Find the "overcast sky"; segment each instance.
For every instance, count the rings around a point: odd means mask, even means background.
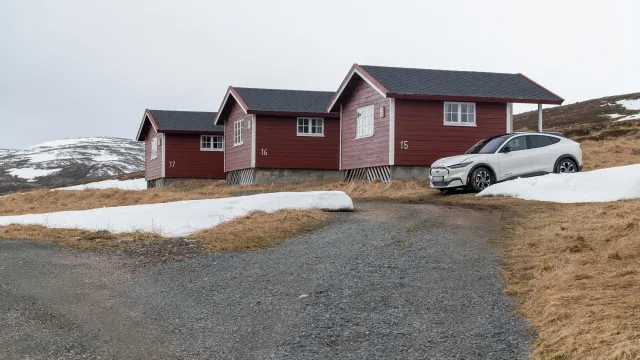
[[[255,87],[321,90],[336,90],[352,63],[409,67],[523,73],[565,98],[567,103],[603,96],[640,91],[640,1],[535,1],[524,7],[520,1],[326,1],[234,1],[34,0],[0,0],[0,148],[21,148],[54,139],[84,136],[106,136],[135,137],[144,108],[186,110],[216,111],[228,85]],[[518,106],[516,112],[532,108]]]

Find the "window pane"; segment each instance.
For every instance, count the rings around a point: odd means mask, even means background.
[[[540,135],[528,135],[529,141],[529,148],[533,149],[548,146],[552,144],[551,140],[549,137]]]
[[[461,116],[461,122],[463,123],[467,123],[468,121],[468,115],[466,113],[462,113]]]

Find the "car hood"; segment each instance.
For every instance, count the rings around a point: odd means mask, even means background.
[[[464,162],[474,160],[483,156],[480,154],[463,154],[465,155],[460,155],[442,158],[433,163],[431,167],[445,167],[455,165]]]

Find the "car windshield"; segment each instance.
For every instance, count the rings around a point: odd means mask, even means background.
[[[502,136],[497,136],[484,139],[480,141],[470,148],[465,154],[484,154],[495,153],[498,149],[505,141],[511,137],[511,135],[500,135]]]

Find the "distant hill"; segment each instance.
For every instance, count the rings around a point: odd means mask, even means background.
[[[47,142],[20,150],[0,150],[0,193],[46,186],[52,186],[137,172],[144,170],[144,144],[130,139],[119,138],[93,137],[58,140]]]
[[[606,97],[545,109],[543,109],[543,125],[545,130],[565,130],[589,124],[596,124],[605,125],[615,122],[623,122],[635,120],[640,120],[640,93],[626,94]],[[537,129],[537,111],[533,111],[514,115],[514,129],[524,131]]]

